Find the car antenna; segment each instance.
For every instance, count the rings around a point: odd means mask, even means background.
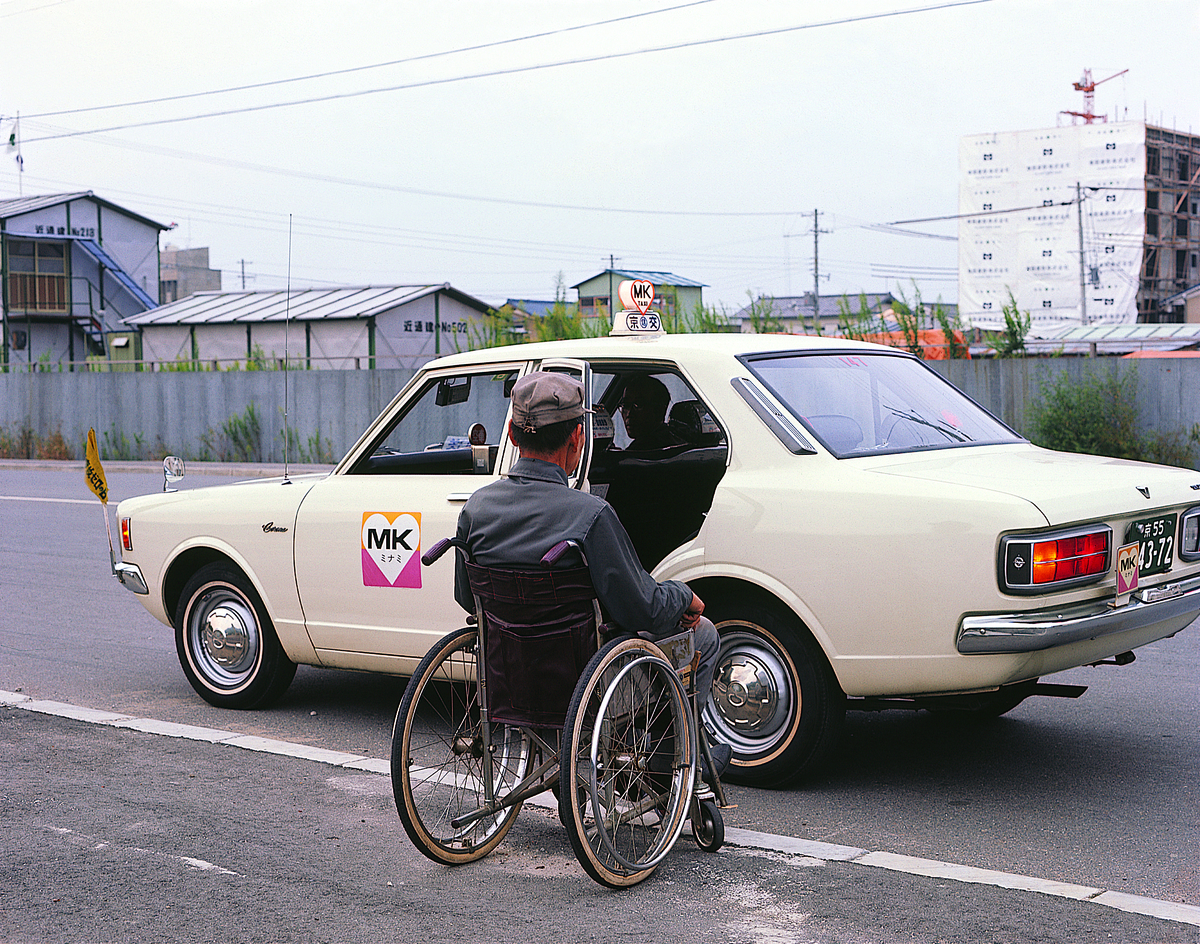
[[[285,348],[283,368],[284,379],[284,467],[283,485],[291,484],[289,476],[289,445],[290,435],[288,425],[288,368],[290,308],[290,283],[292,248],[292,214],[289,212],[288,245],[288,254],[285,307]]]

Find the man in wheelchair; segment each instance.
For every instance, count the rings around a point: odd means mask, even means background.
[[[584,448],[584,392],[581,384],[563,373],[533,372],[518,381],[511,392],[512,418],[508,436],[521,453],[506,477],[475,492],[461,511],[456,536],[465,543],[475,564],[485,567],[538,567],[546,550],[561,541],[572,541],[580,549],[566,552],[555,566],[588,566],[596,595],[606,618],[626,632],[636,632],[656,641],[674,634],[682,627],[694,630],[695,648],[702,654],[697,668],[698,711],[710,700],[720,638],[712,622],[702,616],[704,604],[681,580],[655,581],[642,566],[629,537],[611,506],[599,497],[569,487],[568,476],[576,470]],[[476,607],[462,554],[456,556],[455,598],[471,614]],[[709,746],[718,777],[729,763],[731,747],[714,742]]]

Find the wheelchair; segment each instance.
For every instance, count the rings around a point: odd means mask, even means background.
[[[696,710],[695,678],[698,661],[690,630],[657,642],[626,634],[600,645],[600,612],[586,567],[551,567],[574,543],[563,541],[542,557],[543,570],[483,568],[465,557],[476,609],[470,625],[446,635],[426,654],[407,685],[396,716],[391,749],[391,776],[397,812],[411,841],[430,859],[450,866],[488,856],[504,839],[525,800],[553,790],[576,857],[591,878],[609,888],[631,887],[649,877],[673,847],[688,820],[699,848],[715,853],[725,841],[721,808],[728,808]],[[467,552],[455,537],[437,542],[421,559],[427,567],[453,546]],[[702,754],[712,775],[710,785],[697,775]]]

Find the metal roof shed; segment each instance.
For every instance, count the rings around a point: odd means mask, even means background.
[[[230,367],[236,362],[258,360],[281,361],[286,354],[289,361],[313,368],[353,369],[357,367],[418,367],[434,357],[470,347],[472,324],[477,324],[490,310],[486,303],[446,284],[436,285],[375,286],[265,291],[202,292],[126,319],[125,324],[141,331],[144,360],[160,362],[199,361]]]

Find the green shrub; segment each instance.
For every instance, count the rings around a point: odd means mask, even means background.
[[[1031,440],[1041,446],[1055,450],[1145,461],[1194,468],[1196,464],[1196,446],[1200,444],[1200,424],[1190,430],[1167,433],[1153,431],[1143,434],[1139,431],[1140,411],[1137,400],[1138,378],[1134,369],[1121,374],[1114,368],[1104,372],[1090,373],[1073,382],[1064,372],[1053,383],[1041,385],[1041,398],[1031,409]]]

